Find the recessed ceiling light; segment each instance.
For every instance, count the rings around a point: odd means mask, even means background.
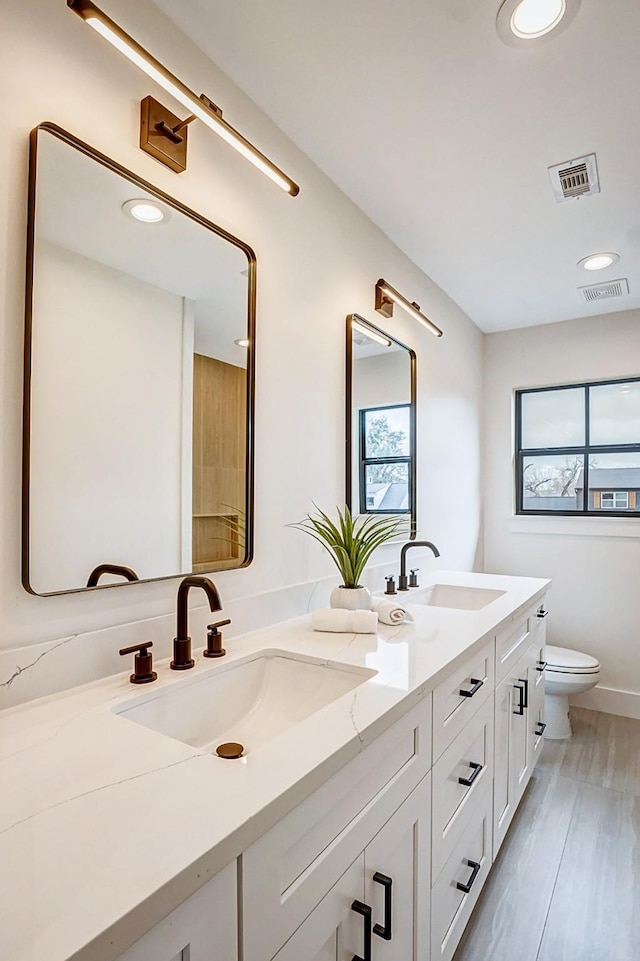
[[[574,18],[580,4],[580,0],[504,0],[497,17],[497,30],[502,40],[509,45],[529,45],[533,41],[540,40],[553,32],[557,33],[565,29]]]
[[[150,224],[155,224],[166,222],[170,216],[169,209],[150,199],[142,198],[130,200],[124,203],[122,207],[123,212],[134,219],[140,222]]]
[[[248,348],[250,341],[247,339],[237,339],[233,342],[239,347],[244,348]]]
[[[566,12],[566,0],[521,0],[511,15],[510,25],[513,32],[516,36],[526,39],[535,39],[554,29],[559,23]]]
[[[598,270],[607,268],[617,263],[621,258],[618,254],[611,252],[604,252],[591,255],[579,261],[577,265],[587,270]]]

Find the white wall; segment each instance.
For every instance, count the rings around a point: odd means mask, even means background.
[[[485,339],[485,570],[494,572],[551,577],[554,583],[549,601],[548,638],[550,643],[580,650],[596,656],[602,663],[601,685],[606,693],[588,696],[588,702],[609,710],[640,714],[640,660],[637,655],[640,631],[640,592],[637,587],[640,568],[640,521],[610,518],[513,518],[513,390],[519,388],[640,375],[640,310],[487,335]],[[636,693],[638,699],[606,694],[608,689]]]
[[[32,362],[30,584],[38,594],[85,587],[89,573],[101,563],[131,566],[142,580],[181,571],[181,477],[183,345],[183,298],[43,240],[37,246],[34,292],[34,332]]]
[[[310,539],[284,525],[301,517],[313,500],[328,508],[344,501],[344,316],[355,311],[373,319],[374,281],[381,275],[419,302],[446,334],[438,340],[398,310],[388,330],[417,351],[419,376],[419,526],[441,548],[443,567],[469,569],[476,563],[480,540],[479,415],[481,395],[482,335],[456,305],[389,241],[230,81],[145,0],[103,0],[102,7],[196,91],[204,90],[222,106],[228,119],[259,146],[302,186],[299,198],[291,199],[202,125],[190,126],[189,169],[178,177],[137,148],[140,98],[160,91],[57,0],[32,0],[27,4],[4,4],[0,37],[0,86],[3,91],[3,135],[0,145],[0,271],[1,401],[4,426],[1,451],[0,644],[12,648],[166,613],[175,607],[176,580],[57,598],[29,597],[20,586],[20,472],[22,331],[28,131],[43,120],[54,121],[252,245],[258,256],[257,326],[256,513],[255,561],[248,569],[215,575],[223,600],[252,596],[331,574],[331,563]]]

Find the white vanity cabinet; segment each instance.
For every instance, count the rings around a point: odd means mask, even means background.
[[[428,877],[430,821],[431,700],[430,694],[246,850],[241,858],[242,938],[242,961],[270,961],[308,918],[310,930],[317,931],[309,918],[338,884],[355,861],[364,853],[365,861],[358,900],[363,899],[374,908],[375,922],[383,925],[383,884],[372,881],[375,873],[392,877],[396,856],[401,849],[419,857],[420,868]],[[401,875],[416,879],[408,897],[412,900],[419,887],[417,866],[408,863],[401,868]],[[331,911],[324,905],[319,916],[335,920],[343,916],[333,899]],[[316,945],[319,952],[332,932],[321,926],[327,937]],[[392,895],[400,911],[398,888],[398,882]],[[428,897],[422,913],[428,917]],[[375,958],[386,957],[379,949]],[[338,923],[344,935],[344,920]],[[385,955],[396,960],[396,954]]]
[[[274,961],[351,961],[355,957],[373,961],[423,961],[429,957],[429,887],[428,880],[430,813],[430,778],[428,774],[368,844],[364,851],[312,911],[275,956]]]
[[[513,644],[519,656],[515,662],[511,655],[504,658],[507,668],[505,675],[496,688],[495,701],[495,747],[493,855],[496,856],[540,754],[544,741],[544,664],[545,622],[539,615],[542,605],[530,608],[514,628],[510,628],[496,639],[496,656],[498,661],[500,649],[508,651],[508,642]]]
[[[167,916],[119,957],[118,961],[235,961],[238,957],[237,927],[237,869],[235,860]]]
[[[431,961],[450,961],[492,865],[492,789],[494,754],[494,668],[495,647],[493,638],[459,666],[434,690],[434,754],[446,745],[433,767],[432,778],[431,941]]]

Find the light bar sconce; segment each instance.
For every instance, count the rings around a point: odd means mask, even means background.
[[[190,116],[181,121],[151,97],[142,101],[141,147],[178,173],[186,168],[186,128],[194,119],[199,119],[290,195],[297,196],[300,188],[263,154],[223,119],[221,110],[204,95],[198,96],[194,93],[96,6],[89,0],[67,0],[68,7],[190,112]]]
[[[443,335],[443,331],[439,328],[422,313],[417,303],[411,302],[382,278],[377,281],[375,289],[375,310],[387,318],[392,317],[395,302],[439,338]]]
[[[373,329],[358,322],[355,318],[356,315],[352,315],[351,325],[351,329],[356,331],[370,340],[384,347],[391,347],[392,343],[390,339],[380,334]]]

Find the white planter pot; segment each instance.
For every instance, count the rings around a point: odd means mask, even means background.
[[[333,589],[330,596],[330,607],[334,608],[350,610],[371,610],[371,595],[369,590],[365,587],[347,588],[343,586],[338,586]]]

